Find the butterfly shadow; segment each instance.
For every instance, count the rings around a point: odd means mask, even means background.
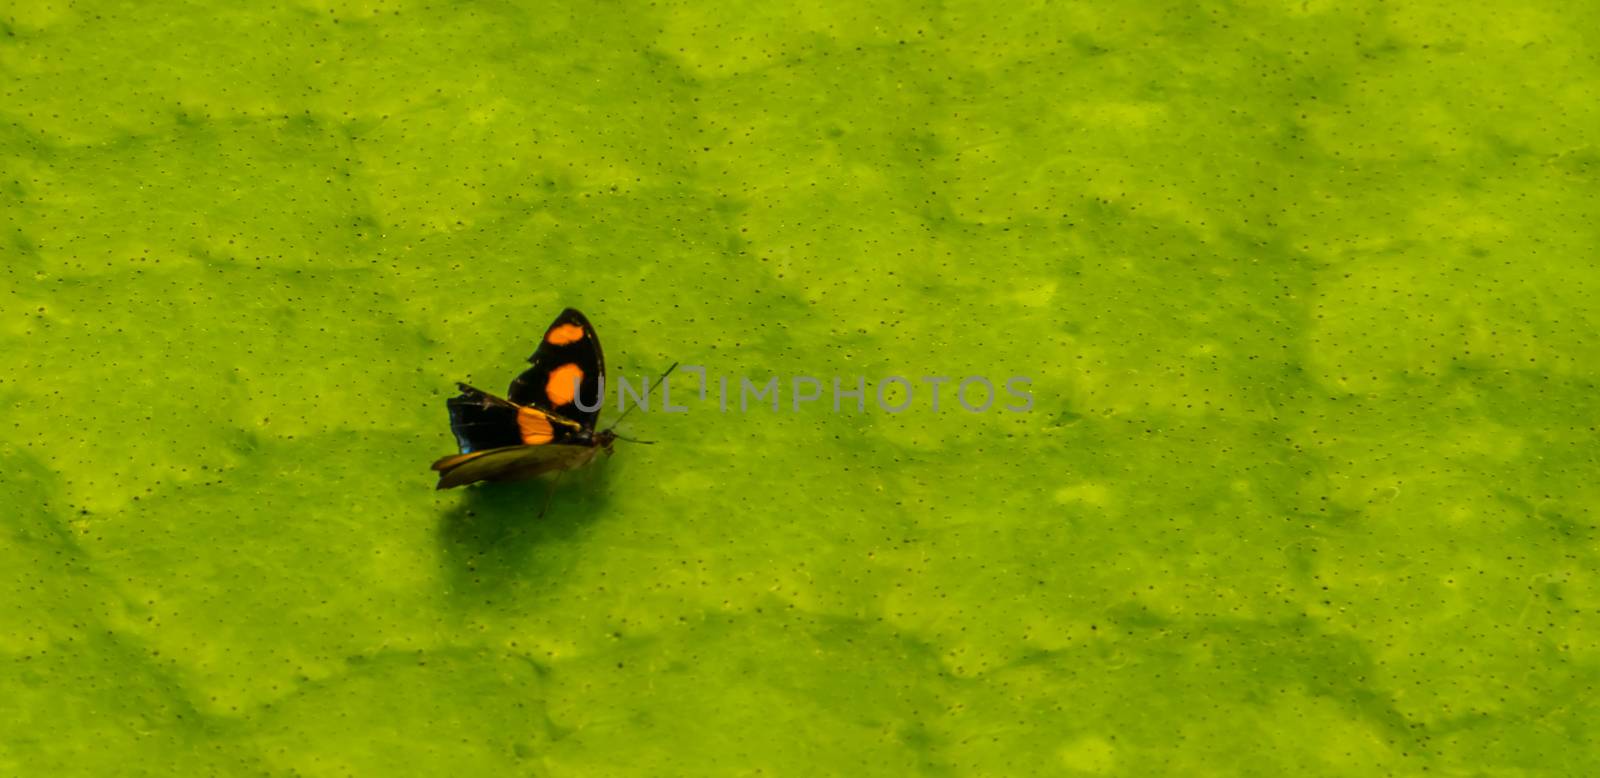
[[[479,484],[467,487],[462,501],[442,515],[438,530],[438,541],[452,596],[476,603],[491,603],[520,592],[537,593],[549,590],[542,584],[560,579],[581,553],[584,533],[608,503],[607,469],[603,463],[564,476],[551,494],[551,476],[518,482]]]

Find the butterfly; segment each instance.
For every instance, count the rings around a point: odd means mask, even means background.
[[[620,436],[611,429],[595,430],[603,401],[605,368],[602,350],[595,329],[581,312],[567,307],[546,330],[540,344],[528,361],[532,365],[513,380],[504,399],[459,382],[460,393],[446,402],[460,454],[439,458],[431,467],[439,473],[438,490],[483,481],[513,481],[576,469],[592,462],[602,451],[610,457],[615,439],[644,443]]]

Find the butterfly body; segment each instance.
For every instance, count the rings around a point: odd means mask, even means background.
[[[592,462],[602,452],[609,455],[617,436],[610,430],[596,430],[605,373],[603,356],[594,328],[579,311],[568,308],[551,324],[529,362],[531,366],[514,379],[505,398],[459,383],[460,394],[446,401],[460,453],[438,459],[431,467],[440,474],[437,488],[444,489],[480,481],[514,481],[579,468]]]

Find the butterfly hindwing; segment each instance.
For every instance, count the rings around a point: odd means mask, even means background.
[[[447,401],[452,427],[462,454],[520,445],[535,446],[577,442],[584,437],[581,424],[530,406],[519,406],[465,384],[458,384],[461,394]]]
[[[552,412],[560,417],[576,422],[585,430],[593,431],[600,412],[602,385],[605,370],[602,350],[594,329],[584,315],[575,309],[569,308],[561,313],[547,329],[537,349],[529,359],[531,366],[513,381],[508,392],[508,399],[515,404]],[[585,411],[579,408],[576,401],[580,399],[594,410]]]
[[[446,401],[452,430],[456,438],[460,452],[466,454],[493,449],[524,444],[518,422],[518,408],[467,385],[460,384],[461,394]]]

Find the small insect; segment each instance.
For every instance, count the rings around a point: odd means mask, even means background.
[[[552,323],[529,361],[532,365],[512,381],[506,398],[498,397],[463,383],[458,384],[461,393],[447,401],[451,425],[461,453],[436,460],[431,468],[440,473],[437,489],[446,489],[481,481],[514,481],[550,473],[560,474],[589,464],[602,452],[611,455],[614,440],[644,443],[617,435],[612,428],[595,431],[602,404],[605,369],[601,347],[593,327],[581,312],[568,307]],[[579,398],[593,409],[585,410],[578,405]],[[670,375],[675,363],[663,376]]]

